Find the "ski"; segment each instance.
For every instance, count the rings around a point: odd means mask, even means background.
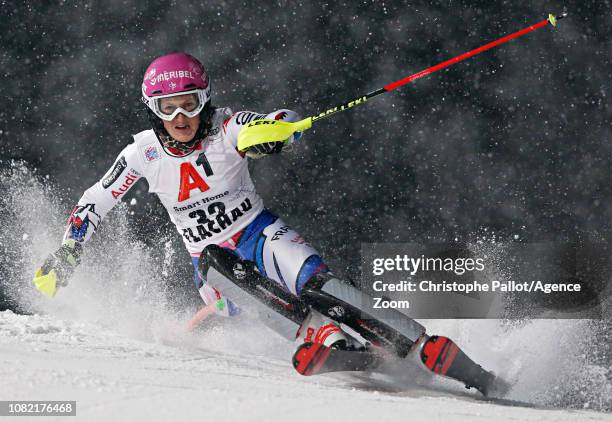
[[[400,357],[405,357],[421,336],[425,334],[425,328],[402,314],[394,315],[397,319],[402,319],[414,325],[408,329],[412,334],[412,339],[392,326],[369,315],[363,310],[324,291],[316,288],[305,288],[301,298],[296,297],[277,283],[256,272],[252,263],[243,261],[238,257],[216,245],[210,245],[205,249],[206,259],[200,259],[200,272],[204,277],[211,266],[239,287],[248,292],[258,300],[292,321],[301,324],[307,316],[311,307],[339,323],[344,324],[354,330],[366,340],[377,346],[388,349]],[[347,288],[355,289],[347,285]]]
[[[460,381],[468,388],[475,388],[486,396],[503,394],[508,388],[507,384],[474,362],[450,338],[439,336],[427,336],[424,326],[396,311],[383,316],[392,316],[383,322],[365,311],[359,305],[368,297],[354,287],[335,279],[320,286],[305,286],[301,296],[296,297],[277,283],[263,276],[256,271],[253,263],[245,261],[217,245],[209,245],[205,250],[206,256],[200,260],[200,272],[204,279],[211,266],[233,283],[253,296],[258,300],[283,316],[300,325],[312,309],[355,331],[373,347],[388,351],[401,358],[405,358],[409,352],[418,348],[422,362],[433,373]],[[361,371],[374,370],[382,359],[370,351],[355,351],[331,349],[317,343],[303,343],[293,357],[294,368],[304,376],[337,371]]]
[[[350,371],[368,371],[376,369],[382,361],[381,357],[377,354],[369,351],[333,349],[318,343],[304,343],[297,348],[292,360],[293,365],[297,372],[304,376],[308,376],[333,372]]]

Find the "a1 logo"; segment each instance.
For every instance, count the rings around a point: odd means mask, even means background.
[[[180,170],[180,188],[178,197],[178,201],[181,202],[189,199],[191,191],[196,188],[203,192],[209,190],[209,186],[200,175],[190,162],[181,163]]]

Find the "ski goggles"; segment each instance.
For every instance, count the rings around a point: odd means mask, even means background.
[[[197,116],[205,106],[207,98],[206,90],[202,89],[196,89],[194,90],[186,91],[158,97],[148,97],[143,90],[142,97],[143,102],[160,118],[167,121],[171,121],[180,113],[190,118]],[[189,95],[190,97],[181,101],[173,100],[166,100],[179,96],[184,96]]]

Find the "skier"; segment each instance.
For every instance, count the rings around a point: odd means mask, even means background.
[[[239,131],[250,121],[264,118],[294,122],[299,116],[293,111],[283,108],[267,114],[244,111],[234,113],[228,108],[212,106],[210,79],[204,67],[194,56],[180,52],[156,58],[146,70],[142,85],[142,100],[146,105],[151,128],[134,135],[134,141],[125,147],[107,173],[83,194],[70,214],[61,246],[49,256],[35,274],[34,283],[41,292],[53,297],[58,287],[65,286],[80,260],[83,245],[89,240],[105,216],[142,177],[147,180],[150,192],[157,194],[182,238],[195,268],[195,284],[206,307],[226,316],[238,314],[239,308],[199,274],[198,267],[201,253],[207,245],[219,245],[246,261],[254,262],[259,273],[273,280],[298,297],[307,281],[330,271],[317,251],[277,216],[265,208],[250,178],[247,159],[280,153],[302,136],[297,132],[283,142],[272,142],[255,145],[244,152],[236,150]],[[304,324],[310,328],[301,331],[327,346],[347,344],[348,338],[329,318],[316,314],[310,316]]]
[[[145,71],[142,87],[142,95],[152,128],[134,136],[134,142],[125,147],[107,173],[83,194],[70,214],[61,246],[49,256],[35,274],[34,283],[39,292],[54,297],[58,287],[65,286],[79,262],[83,246],[91,237],[105,216],[142,177],[147,180],[150,192],[157,194],[183,239],[195,269],[195,284],[205,305],[199,314],[202,320],[213,311],[226,316],[237,315],[239,308],[206,280],[209,268],[214,268],[229,280],[299,325],[295,339],[299,345],[293,358],[293,365],[300,374],[308,375],[333,370],[361,370],[373,368],[380,361],[378,353],[369,347],[391,351],[402,358],[415,350],[426,367],[436,373],[452,377],[487,394],[494,384],[495,377],[473,362],[449,338],[427,335],[422,325],[393,309],[375,310],[364,307],[369,298],[353,286],[334,277],[316,250],[272,212],[265,209],[249,175],[247,158],[257,158],[281,152],[301,137],[301,133],[294,133],[286,139],[272,142],[262,139],[244,151],[238,150],[238,135],[250,121],[263,119],[296,122],[298,114],[283,108],[267,114],[244,111],[232,113],[230,109],[212,106],[210,80],[202,64],[187,53],[175,53],[156,58]]]

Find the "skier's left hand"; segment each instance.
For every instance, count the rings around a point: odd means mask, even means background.
[[[254,145],[247,149],[245,153],[248,157],[253,158],[260,158],[266,155],[276,154],[282,152],[285,148],[301,138],[303,132],[295,132],[292,136],[284,141],[270,142],[258,144]]]
[[[247,149],[245,153],[248,157],[253,158],[260,158],[266,155],[276,154],[281,152],[284,146],[284,142],[277,141],[279,142],[270,142],[259,144],[254,145]]]

